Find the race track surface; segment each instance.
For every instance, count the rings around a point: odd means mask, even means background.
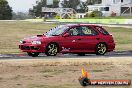
[[[43,54],[39,55],[39,57],[31,57],[25,54],[0,54],[0,60],[6,59],[4,60],[10,59],[8,60],[13,59],[61,59],[66,58],[64,59],[77,58],[75,59],[79,58],[77,59],[82,58],[106,58],[106,59],[110,57],[132,57],[132,51],[122,51],[120,52],[113,52],[107,53],[107,54],[103,56],[99,56],[94,54],[87,54],[84,56],[79,56],[76,54],[59,54],[56,56],[47,56]]]

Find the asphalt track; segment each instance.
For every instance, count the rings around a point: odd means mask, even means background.
[[[0,60],[4,60],[19,59],[68,59],[73,58],[77,59],[84,58],[84,59],[89,58],[106,58],[107,59],[111,57],[132,57],[132,51],[122,51],[120,52],[112,52],[108,53],[103,56],[99,56],[94,54],[87,54],[84,56],[79,56],[76,54],[59,54],[56,56],[47,56],[43,54],[42,54],[37,57],[31,57],[26,54],[0,54]]]

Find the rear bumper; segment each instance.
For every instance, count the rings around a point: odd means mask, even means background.
[[[117,44],[113,43],[108,43],[108,52],[116,50],[115,49],[115,45]]]
[[[38,45],[26,44],[21,44],[20,43],[19,48],[22,52],[36,52],[43,53],[45,50],[45,45]]]

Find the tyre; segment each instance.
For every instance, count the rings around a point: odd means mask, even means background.
[[[100,44],[97,44],[96,49],[96,55],[103,55],[107,52],[107,48],[106,44],[102,43],[98,43]]]
[[[40,54],[38,53],[29,53],[28,51],[28,55],[34,57],[36,57]]]
[[[45,53],[47,56],[56,56],[59,50],[59,49],[58,45],[54,43],[50,43],[46,48]]]

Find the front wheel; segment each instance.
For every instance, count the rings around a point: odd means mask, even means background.
[[[106,44],[102,43],[99,43],[96,47],[96,55],[103,55],[107,52],[107,48]]]
[[[48,56],[56,56],[59,50],[59,47],[56,45],[58,44],[52,43],[50,44],[46,47],[45,55],[46,54]]]
[[[27,53],[29,56],[36,57],[40,54],[38,53],[28,53],[30,52]]]

